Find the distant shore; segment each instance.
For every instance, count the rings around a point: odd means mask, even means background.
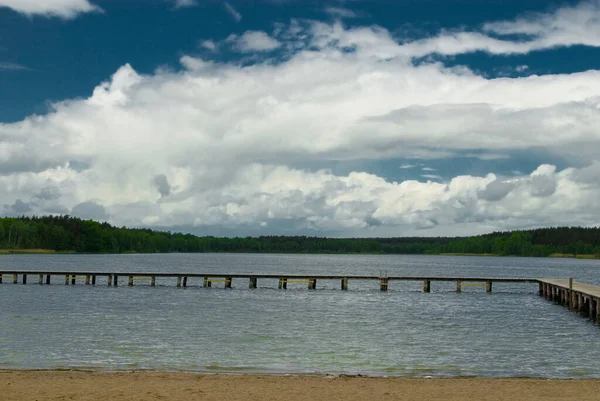
[[[284,254],[297,255],[400,255],[423,256],[466,256],[489,257],[508,257],[512,256],[519,257],[544,258],[564,258],[587,259],[600,259],[600,255],[590,254],[572,254],[554,253],[545,257],[531,256],[507,255],[488,253],[450,253],[428,254],[410,254],[388,253],[310,253],[286,253]],[[11,255],[20,254],[24,255],[39,254],[78,254],[82,255],[93,254],[111,254],[115,255],[128,254],[135,254],[135,252],[113,253],[79,253],[75,251],[57,251],[49,249],[0,249],[0,255]],[[273,254],[270,252],[252,252],[259,254]],[[228,253],[226,252],[217,252],[220,253]],[[195,252],[200,254],[203,252]]]
[[[543,379],[513,378],[501,379],[467,378],[430,379],[426,378],[390,378],[338,377],[299,375],[263,375],[245,374],[241,375],[141,372],[119,372],[115,373],[68,371],[7,371],[0,371],[0,380],[2,384],[2,400],[7,401],[36,400],[45,401],[61,399],[86,400],[131,400],[135,401],[150,400],[176,401],[183,400],[238,401],[245,400],[294,401],[323,400],[334,401],[357,400],[419,400],[442,401],[485,400],[489,401],[504,400],[526,400],[530,401],[553,400],[597,400],[600,392],[600,379]]]

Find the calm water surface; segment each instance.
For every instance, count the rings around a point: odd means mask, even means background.
[[[400,376],[473,376],[600,377],[600,327],[538,296],[536,284],[494,284],[494,294],[488,295],[482,287],[468,287],[460,294],[454,293],[454,283],[432,283],[432,293],[422,294],[422,283],[391,283],[388,293],[380,293],[377,282],[350,282],[350,292],[341,292],[337,281],[318,282],[318,291],[306,291],[306,284],[289,284],[287,291],[277,290],[276,280],[259,280],[259,289],[249,291],[247,280],[233,280],[233,290],[224,290],[221,282],[210,289],[201,288],[200,279],[190,279],[190,289],[175,289],[173,279],[158,279],[156,289],[142,281],[135,287],[106,288],[104,280],[94,287],[60,285],[65,281],[57,276],[51,286],[0,284],[0,368],[47,368],[146,369],[226,372],[337,373]],[[160,255],[0,255],[0,269],[58,269],[111,271],[264,273],[365,274],[412,275],[573,278],[600,285],[600,261],[592,260],[474,257],[314,255],[199,254],[170,254]]]

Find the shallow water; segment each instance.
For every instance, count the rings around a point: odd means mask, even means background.
[[[2,284],[0,288],[0,368],[45,368],[148,369],[222,372],[339,373],[398,376],[465,376],[600,377],[600,326],[538,296],[536,284],[494,284],[494,294],[488,295],[482,287],[466,287],[461,294],[454,293],[454,283],[432,283],[432,292],[424,295],[421,282],[391,282],[388,293],[379,292],[377,281],[351,282],[349,292],[341,292],[337,281],[319,281],[317,291],[306,291],[306,284],[288,283],[288,290],[277,290],[277,280],[259,280],[259,289],[249,291],[247,280],[233,280],[233,290],[224,290],[222,282],[209,289],[201,288],[201,279],[190,279],[188,289],[174,289],[174,279],[158,279],[156,289],[138,281],[135,288],[96,286],[63,286],[63,279],[56,277],[52,286]],[[159,255],[0,255],[0,269],[48,269],[114,271],[316,274],[375,274],[428,276],[559,277],[600,284],[600,260],[473,257],[404,256],[207,254],[171,254]]]

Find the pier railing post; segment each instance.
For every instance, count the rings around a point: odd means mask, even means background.
[[[278,288],[281,289],[287,289],[287,278],[280,278],[279,281]]]
[[[308,280],[308,289],[311,290],[315,290],[316,288],[316,282],[317,282],[316,278],[311,278],[309,279]]]
[[[256,289],[257,287],[257,278],[253,277],[250,277],[249,280],[249,288],[252,289]]]
[[[486,291],[487,293],[491,293],[492,291],[492,280],[487,280],[486,283]]]
[[[116,273],[114,276],[114,287],[118,287],[118,277],[119,277]]]
[[[346,291],[348,290],[348,278],[346,277],[341,279],[341,290]]]
[[[423,289],[425,293],[429,293],[430,292],[430,288],[431,282],[429,279],[425,279],[424,281],[424,285]]]
[[[91,279],[90,275],[86,275],[85,281],[85,285],[90,285],[90,277]]]
[[[456,292],[459,293],[461,292],[462,288],[461,284],[461,280],[457,280],[456,285]]]
[[[226,277],[225,280],[225,288],[232,288],[232,277]]]
[[[155,287],[156,283],[156,276],[151,276],[151,286],[154,287]]]
[[[134,279],[132,275],[130,275],[129,278],[128,285],[129,287],[133,287],[134,285]]]
[[[113,277],[110,273],[107,277],[107,284],[110,288],[111,285],[112,287]]]
[[[210,288],[211,286],[211,282],[209,278],[210,277],[204,277],[203,283],[203,287],[206,288]]]
[[[42,285],[43,283],[43,274],[39,274],[39,280],[38,284]]]
[[[17,284],[18,282],[18,275],[17,273],[13,273],[13,284]]]
[[[91,283],[92,285],[96,285],[96,276],[95,274],[91,276]]]
[[[74,274],[72,275],[71,276],[71,285],[75,285],[76,284],[76,280],[77,276]]]
[[[186,276],[184,276],[183,279],[183,287],[186,288],[187,286],[188,277]]]
[[[180,288],[181,286],[182,277],[181,276],[177,276],[177,285],[176,283],[177,288]]]
[[[22,277],[22,284],[27,284],[27,274],[23,274]]]

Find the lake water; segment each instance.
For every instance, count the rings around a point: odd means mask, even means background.
[[[158,279],[155,289],[141,281],[133,288],[104,286],[63,285],[64,278],[55,277],[51,286],[0,284],[0,368],[85,368],[115,370],[146,369],[177,371],[356,374],[383,376],[600,377],[600,326],[538,296],[536,284],[494,284],[494,294],[486,294],[482,287],[466,287],[461,294],[454,293],[455,283],[432,283],[432,293],[422,293],[422,282],[391,282],[388,293],[378,291],[378,281],[350,282],[349,292],[339,291],[339,281],[319,281],[317,291],[308,291],[305,284],[289,284],[287,290],[278,290],[276,280],[258,280],[259,289],[249,290],[247,280],[233,280],[233,290],[224,290],[221,282],[206,290],[199,279],[190,279],[188,289],[176,289],[174,279]],[[442,276],[541,277],[569,278],[600,285],[600,260],[385,255],[379,256],[335,255],[211,254],[161,254],[151,255],[0,255],[0,269],[86,270],[124,272],[253,273],[375,275],[386,270],[388,275]]]

